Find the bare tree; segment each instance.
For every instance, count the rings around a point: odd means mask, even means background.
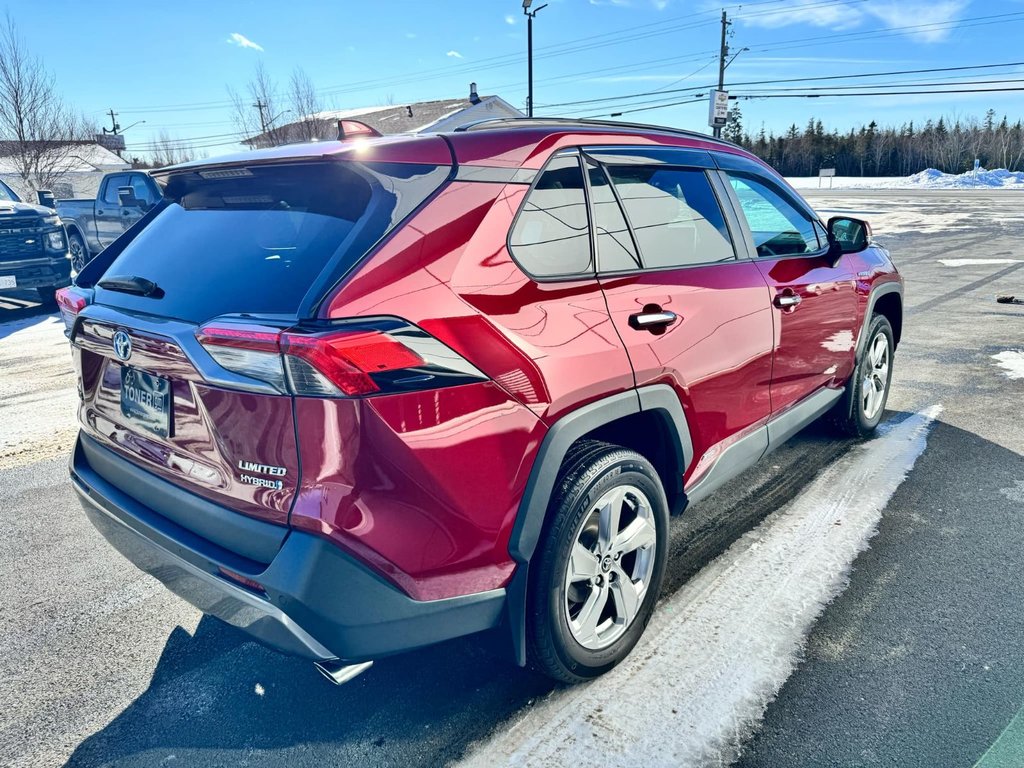
[[[237,129],[243,136],[243,141],[248,141],[254,148],[280,145],[286,143],[288,139],[285,131],[280,128],[279,119],[291,110],[281,108],[280,88],[267,72],[261,60],[257,65],[244,93],[240,93],[229,86],[228,93],[233,103],[234,121]]]
[[[152,145],[151,158],[151,165],[156,168],[187,162],[197,158],[197,153],[191,143],[175,139],[165,130],[161,130]]]
[[[324,110],[312,81],[304,70],[300,67],[296,67],[291,76],[289,87],[289,102],[294,118],[288,139],[294,141],[311,141],[323,138],[325,133],[328,129],[328,122],[318,116]]]
[[[9,12],[0,28],[0,154],[11,159],[24,185],[32,190],[51,188],[79,161],[76,143],[84,139],[87,126],[67,106],[57,92],[53,77],[44,67],[41,59],[28,51]]]

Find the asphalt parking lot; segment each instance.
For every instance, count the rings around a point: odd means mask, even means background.
[[[803,491],[823,478],[861,477],[867,496],[880,470],[861,467],[877,447],[856,445],[814,425],[755,469],[673,522],[671,565],[658,620],[675,632],[689,632],[693,657],[713,659],[723,672],[713,688],[697,690],[681,656],[661,655],[657,638],[638,648],[635,670],[568,691],[504,662],[498,637],[469,638],[383,661],[345,687],[332,687],[307,663],[279,656],[186,605],[115,554],[85,520],[66,479],[66,458],[72,436],[75,389],[58,318],[27,295],[0,299],[0,506],[7,532],[0,540],[0,765],[179,766],[363,765],[434,766],[457,762],[574,765],[587,738],[618,746],[597,764],[626,763],[630,740],[660,739],[665,751],[643,754],[650,765],[681,765],[679,744],[702,735],[705,700],[746,702],[720,715],[730,725],[701,748],[691,764],[759,766],[1024,766],[1024,724],[1014,718],[1024,705],[1024,607],[1019,597],[1024,556],[1024,430],[1019,426],[1024,380],[1024,306],[996,304],[995,293],[1024,294],[1024,197],[1014,192],[807,191],[806,196],[825,218],[840,212],[869,219],[906,278],[906,317],[886,419],[893,434],[922,413],[931,414],[908,469],[881,498],[881,520],[868,548],[835,574],[846,588],[827,592],[828,606],[802,611],[791,664],[756,691],[744,671],[754,664],[726,634],[771,632],[772,616],[729,616],[703,633],[687,617],[706,596],[692,595],[693,584],[737,572],[751,537],[790,513],[817,503]],[[758,583],[773,582],[779,598],[803,593],[786,557],[758,570]],[[533,727],[550,713],[583,712],[587,732]],[[603,714],[625,699],[654,701],[634,722],[611,722]],[[857,505],[856,493],[831,525],[845,525],[844,511]]]

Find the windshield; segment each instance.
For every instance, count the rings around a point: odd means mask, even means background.
[[[9,188],[4,182],[0,181],[0,201],[9,202],[20,202],[20,197]]]
[[[148,297],[97,288],[97,302],[200,323],[220,314],[238,313],[294,315],[304,311],[445,180],[450,169],[431,165],[322,162],[246,168],[199,170],[171,175],[164,185],[165,206],[104,270],[103,277],[134,276],[156,283],[160,290]]]

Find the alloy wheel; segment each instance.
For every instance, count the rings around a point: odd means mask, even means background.
[[[869,421],[876,416],[884,403],[888,382],[890,353],[888,339],[885,333],[880,331],[875,336],[868,348],[861,384],[861,404],[865,416]]]
[[[71,257],[71,264],[72,268],[76,273],[80,272],[84,267],[86,262],[85,257],[85,249],[80,239],[76,236],[72,236],[69,240],[69,249]]]
[[[657,533],[650,501],[640,489],[632,485],[620,485],[609,490],[588,510],[577,532],[565,574],[565,605],[569,628],[574,639],[584,648],[596,650],[608,647],[623,635],[635,619],[645,598],[655,564]]]

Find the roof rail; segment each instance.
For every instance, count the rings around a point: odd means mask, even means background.
[[[648,124],[580,118],[528,118],[503,117],[479,120],[456,127],[454,132],[466,132],[489,128],[520,128],[558,126],[589,128],[614,128],[651,131],[705,140],[730,146],[739,146],[732,142],[695,131]]]

